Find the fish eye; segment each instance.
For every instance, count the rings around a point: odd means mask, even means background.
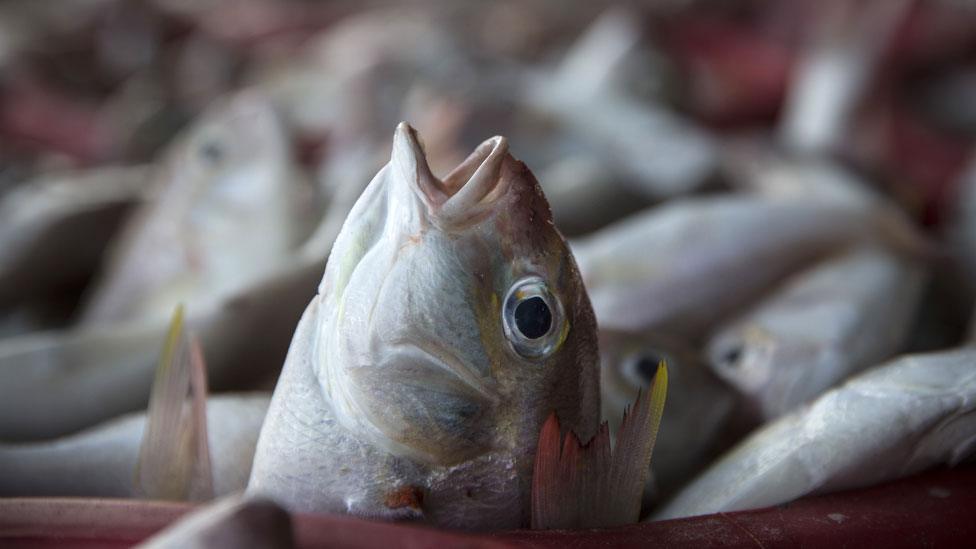
[[[725,368],[734,369],[741,366],[741,360],[744,354],[744,349],[742,344],[738,342],[729,345],[715,353],[713,361]]]
[[[220,144],[213,140],[206,141],[200,146],[199,151],[200,156],[207,162],[211,164],[216,164],[220,162],[224,155],[224,151]]]
[[[655,377],[660,362],[665,361],[671,369],[675,363],[670,357],[655,351],[642,351],[631,356],[626,359],[624,370],[626,377],[637,386],[642,387],[649,387]]]
[[[564,325],[565,321],[561,304],[557,298],[550,292],[546,284],[540,277],[530,276],[517,281],[510,289],[505,299],[503,310],[503,330],[512,347],[517,354],[526,358],[543,358],[554,352],[561,344],[565,335]]]

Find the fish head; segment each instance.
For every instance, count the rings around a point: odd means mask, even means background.
[[[319,291],[325,310],[319,321],[317,375],[339,421],[354,433],[393,454],[434,466],[450,466],[497,451],[515,458],[516,468],[530,468],[541,425],[553,410],[582,437],[593,436],[599,419],[598,357],[595,319],[576,265],[563,238],[554,226],[547,202],[530,170],[508,152],[507,141],[500,136],[487,140],[443,180],[431,174],[416,131],[402,122],[395,133],[392,159],[371,182],[351,212],[338,236]]]
[[[646,395],[651,388],[657,366],[662,361],[667,364],[669,375],[669,394],[667,407],[659,434],[654,468],[660,484],[673,483],[669,476],[696,460],[717,434],[731,420],[737,400],[735,390],[713,374],[701,353],[692,345],[682,339],[656,334],[610,330],[600,330],[600,339],[602,411],[604,420],[608,421],[613,432],[618,427],[626,407],[631,405],[639,391]]]
[[[184,245],[198,270],[213,273],[219,280],[232,280],[271,265],[292,247],[296,238],[295,221],[300,209],[295,198],[305,191],[292,158],[289,139],[284,127],[269,100],[255,92],[245,92],[213,105],[171,150],[164,165],[167,183],[160,200],[162,207],[159,218],[170,224],[186,227]]]
[[[685,371],[692,368],[700,361],[694,352],[679,343],[668,338],[615,330],[600,330],[599,345],[601,372],[601,392],[602,416],[614,433],[619,426],[625,409],[633,403],[639,392],[647,393],[650,389],[659,363],[664,362],[668,365],[669,376],[678,381],[686,376]],[[667,416],[672,416],[675,407],[681,407],[681,403],[673,400],[669,405]]]
[[[174,185],[190,187],[196,201],[224,207],[256,207],[282,186],[283,181],[277,179],[284,167],[290,164],[290,148],[286,132],[268,99],[256,93],[242,93],[216,104],[205,112],[201,119],[174,147],[166,161],[175,176]]]
[[[748,408],[767,420],[778,417],[806,399],[805,395],[809,387],[819,386],[817,377],[823,374],[831,361],[829,350],[813,341],[803,337],[804,327],[796,326],[796,334],[790,334],[789,318],[781,317],[782,322],[773,330],[761,323],[748,319],[740,320],[718,331],[708,344],[706,352],[709,365],[715,374],[730,385],[746,399]]]

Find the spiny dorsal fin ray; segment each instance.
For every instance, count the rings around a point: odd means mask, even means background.
[[[552,413],[541,429],[534,468],[531,499],[531,525],[534,529],[607,527],[637,522],[639,518],[642,493],[662,416],[666,397],[668,380],[666,364],[662,361],[658,366],[649,397],[639,394],[632,408],[626,411],[612,451],[608,426],[604,421],[595,437],[583,446],[572,431],[562,440],[558,418]]]
[[[182,306],[178,306],[174,313],[154,380],[150,398],[146,424],[136,470],[136,487],[143,497],[156,499],[207,501],[213,497],[213,486],[206,420],[206,403],[207,391],[206,368],[198,340],[188,334],[184,326]]]

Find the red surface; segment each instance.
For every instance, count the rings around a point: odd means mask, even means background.
[[[372,522],[350,517],[323,515],[300,515],[295,518],[296,539],[301,547],[557,547],[561,549],[598,546],[613,547],[869,547],[968,546],[976,540],[976,466],[952,471],[936,471],[878,487],[812,498],[773,508],[643,524],[605,530],[567,531],[520,531],[489,535],[476,535],[442,531],[411,525]],[[0,547],[127,547],[147,537],[193,507],[183,504],[113,500],[51,499],[0,499]]]

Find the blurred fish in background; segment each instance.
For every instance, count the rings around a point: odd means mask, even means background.
[[[185,303],[187,328],[198,336],[213,404],[205,414],[211,453],[239,434],[252,445],[303,309],[316,292],[335,240],[368,183],[391,158],[391,133],[403,119],[418,130],[434,176],[442,178],[488,137],[499,134],[538,178],[557,229],[566,236],[597,318],[603,418],[616,433],[625,408],[650,389],[659,361],[668,362],[670,387],[641,516],[674,517],[781,503],[812,493],[882,482],[922,468],[967,460],[976,436],[967,407],[952,398],[969,398],[976,313],[976,4],[957,0],[763,0],[610,2],[506,1],[494,3],[273,0],[64,0],[58,3],[0,0],[0,461],[9,472],[35,459],[42,473],[0,476],[0,494],[145,496],[133,484],[141,435],[153,419],[154,378],[174,307]],[[243,488],[252,456],[212,456],[215,463],[233,463],[234,481],[221,484],[220,494]],[[857,442],[853,429],[875,429],[878,419],[920,416],[929,423],[887,428]],[[770,470],[750,469],[763,455],[778,459]],[[71,477],[84,466],[99,472],[86,483]],[[832,452],[792,440],[805,432]],[[103,460],[108,447],[121,448],[115,460]],[[809,481],[811,461],[824,464]]]

